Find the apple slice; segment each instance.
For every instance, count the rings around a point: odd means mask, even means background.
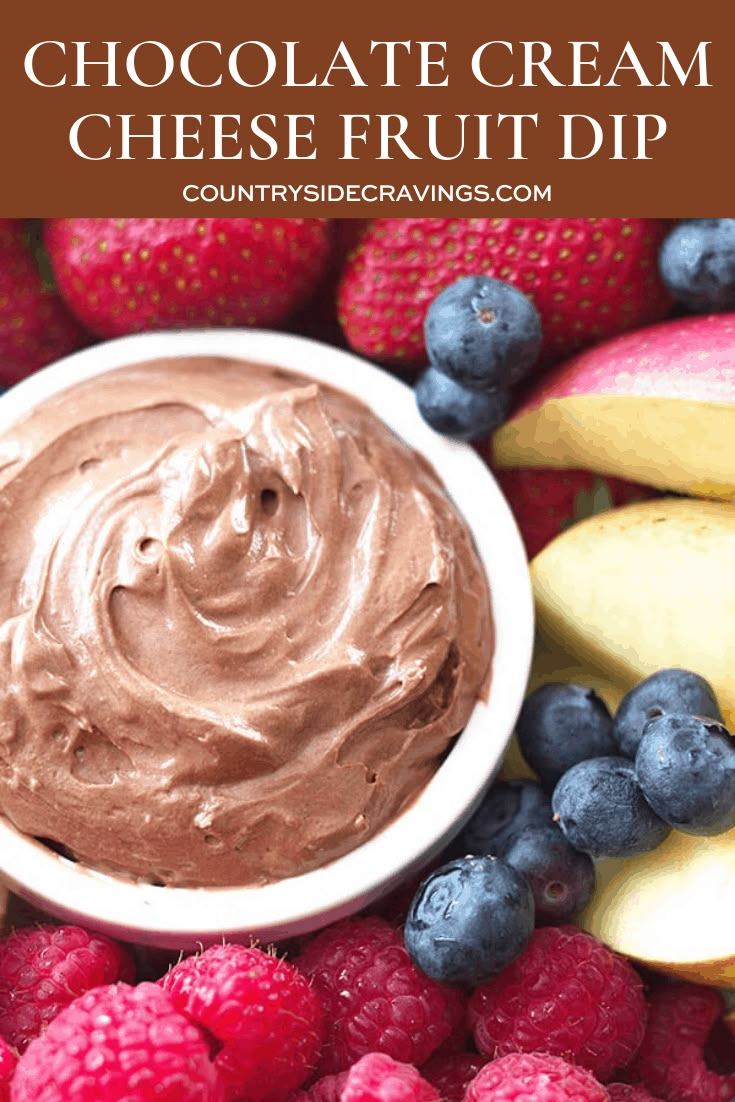
[[[668,490],[729,500],[735,497],[735,314],[680,319],[641,329],[590,349],[544,376],[510,420],[495,433],[491,444],[492,463],[500,467],[527,467],[582,468]]]
[[[704,838],[674,832],[656,849],[642,856],[623,860],[609,859],[597,862],[597,886],[592,900],[578,920],[579,924],[614,949],[656,969],[681,978],[712,985],[735,985],[735,927],[732,917],[735,912],[735,829],[719,836]]]
[[[728,727],[735,730],[735,583],[735,507],[723,502],[669,497],[620,507],[587,519],[569,529],[544,549],[531,564],[538,630],[587,667],[596,669],[626,689],[662,667],[681,666],[703,675],[713,686]]]

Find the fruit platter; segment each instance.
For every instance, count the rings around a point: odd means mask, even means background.
[[[0,1102],[731,1102],[735,1097],[735,454],[735,219],[574,218],[194,219],[0,219],[0,656]]]

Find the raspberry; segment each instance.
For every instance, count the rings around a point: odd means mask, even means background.
[[[209,1055],[209,1047],[202,1033],[175,1009],[168,995],[157,984],[143,983],[134,988],[122,983],[99,987],[82,995],[61,1011],[41,1036],[31,1042],[18,1064],[12,1086],[12,1102],[190,1102],[224,1102],[223,1086]]]
[[[348,1072],[340,1097],[340,1102],[439,1102],[439,1096],[434,1088],[421,1075],[415,1067],[394,1060],[386,1054],[377,1052],[368,1054],[358,1060]]]
[[[5,1042],[0,1039],[0,1102],[9,1102],[10,1096],[10,1084],[14,1074],[17,1062],[16,1057],[12,1051]]]
[[[484,1066],[466,1089],[465,1102],[608,1102],[608,1095],[605,1089],[590,1073],[555,1056],[538,1053],[511,1053]]]
[[[327,1033],[318,1072],[325,1075],[347,1069],[362,1056],[372,1052],[383,1052],[402,1062],[421,1065],[455,1029],[463,1015],[464,993],[425,977],[411,962],[400,934],[386,921],[376,916],[343,920],[324,931],[307,944],[296,964],[311,980],[324,1005]]]
[[[61,1010],[79,996],[92,988],[120,980],[132,981],[134,973],[133,962],[121,946],[107,938],[75,926],[45,925],[20,929],[0,941],[0,1035],[21,1054]]]
[[[640,978],[626,959],[612,952],[593,937],[570,926],[538,928],[525,951],[496,978],[478,987],[470,998],[469,1019],[477,1046],[491,1057],[501,1057],[513,1051],[529,1052],[542,1051],[574,1061],[604,1080],[628,1064],[640,1046],[645,1030],[647,1007]]]
[[[226,944],[211,947],[200,955],[183,960],[160,981],[178,1010],[207,1031],[221,1044],[214,1061],[225,1084],[227,1100],[247,1098],[248,1102],[282,1098],[302,1084],[315,1066],[322,1042],[323,1018],[320,1002],[306,979],[289,963],[257,948]]]
[[[287,1102],[340,1102],[341,1092],[348,1075],[348,1070],[335,1074],[325,1075],[312,1084],[308,1090],[299,1090],[289,1094]]]
[[[671,983],[653,992],[650,999],[650,1015],[645,1035],[632,1069],[634,1078],[641,1080],[648,1090],[670,1102],[729,1102],[735,1095],[735,1075],[722,1075],[710,1069],[705,1062],[704,1050],[713,1026],[723,1011],[723,997],[715,990],[690,983]]]
[[[435,1053],[420,1069],[423,1077],[432,1084],[444,1102],[463,1102],[466,1089],[487,1061],[483,1055],[467,1052],[442,1052]]]
[[[371,1053],[365,1055],[347,1071],[322,1077],[307,1091],[298,1092],[289,1096],[288,1102],[439,1102],[439,1094],[414,1066],[397,1062],[384,1053]]]
[[[431,1059],[446,1054],[453,1054],[470,1052],[476,1056],[475,1046],[466,1020],[466,1003],[464,997],[457,1008],[462,1011],[461,1017],[458,1018],[450,1034],[433,1053]],[[486,1062],[483,1057],[482,1063]]]
[[[620,1083],[607,1084],[607,1089],[610,1102],[662,1102],[640,1086]]]

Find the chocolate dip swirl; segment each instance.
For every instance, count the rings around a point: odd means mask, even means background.
[[[0,438],[0,810],[23,832],[49,840],[91,867],[163,884],[188,886],[258,884],[305,872],[354,848],[397,815],[419,793],[488,684],[493,642],[489,593],[471,538],[430,466],[354,398],[284,370],[231,360],[198,357],[156,361],[109,372],[49,398]]]

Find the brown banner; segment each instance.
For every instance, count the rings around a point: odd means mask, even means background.
[[[263,6],[208,3],[190,15],[173,3],[105,6],[86,2],[19,6],[0,46],[0,91],[4,108],[4,169],[0,183],[0,211],[7,215],[378,215],[487,214],[699,216],[732,212],[729,128],[735,79],[727,4],[702,2],[677,13],[671,4],[623,0],[610,6],[576,2],[493,6],[455,3],[416,12],[403,4]]]

